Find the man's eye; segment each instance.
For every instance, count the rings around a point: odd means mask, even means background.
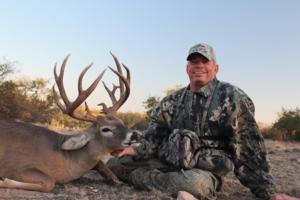
[[[200,61],[194,60],[193,60],[189,62],[191,62],[191,64],[196,64]]]
[[[198,64],[203,63],[201,64],[206,64],[210,61],[207,59],[204,59],[200,60],[190,61],[192,65],[193,64]]]

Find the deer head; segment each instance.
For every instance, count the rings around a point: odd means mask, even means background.
[[[62,112],[76,119],[93,123],[85,134],[82,134],[77,137],[73,137],[63,143],[62,148],[67,150],[78,149],[86,145],[90,141],[95,138],[101,138],[100,141],[110,150],[114,150],[118,148],[128,146],[130,140],[131,134],[127,134],[130,132],[123,122],[116,117],[117,110],[123,105],[128,98],[130,93],[130,72],[128,68],[118,60],[116,56],[111,53],[118,69],[116,70],[110,67],[108,68],[119,77],[119,86],[114,85],[111,91],[103,81],[104,88],[108,93],[112,102],[112,106],[108,107],[104,102],[97,104],[103,108],[96,117],[90,110],[86,102],[85,103],[85,114],[78,113],[76,110],[88,97],[95,89],[100,81],[105,71],[104,69],[94,82],[85,90],[82,87],[82,81],[85,74],[92,65],[91,64],[84,68],[79,77],[78,82],[78,96],[74,101],[70,101],[66,94],[63,82],[65,68],[69,57],[69,55],[65,58],[62,64],[59,75],[58,76],[56,70],[57,64],[54,67],[54,74],[56,83],[61,99],[63,103],[62,104],[59,97],[53,85],[53,92],[56,104]],[[116,98],[116,91],[120,91],[119,99]],[[126,76],[123,75],[122,68],[124,68],[126,72]]]

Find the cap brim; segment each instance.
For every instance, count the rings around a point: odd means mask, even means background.
[[[208,58],[204,55],[198,52],[193,52],[195,53],[192,53],[189,55],[188,56],[186,59],[188,61],[195,57],[199,57],[200,56],[204,57],[209,60],[209,58]]]

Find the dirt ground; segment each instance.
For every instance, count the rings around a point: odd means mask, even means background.
[[[97,172],[92,171],[89,173],[77,180],[67,184],[57,184],[53,192],[51,193],[44,193],[29,191],[5,189],[0,189],[0,199],[23,200],[47,199],[62,200],[72,200],[76,199],[89,200],[134,200],[154,200],[158,199],[165,200],[170,200],[174,198],[158,191],[149,192],[137,190],[125,184],[116,186],[109,185],[103,182],[101,176],[97,174]],[[292,142],[282,142],[266,140],[266,144],[269,152],[269,156],[272,166],[272,173],[276,180],[278,191],[299,197],[300,197],[300,143]],[[234,176],[232,172],[226,177],[223,189],[222,191],[218,193],[218,200],[254,200],[256,199],[247,188],[243,187]]]

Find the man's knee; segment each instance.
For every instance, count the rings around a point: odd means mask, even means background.
[[[215,199],[216,187],[217,189],[218,182],[217,178],[211,173],[210,172],[198,169],[190,169],[192,170],[180,171],[182,175],[180,179],[178,181],[183,190],[184,190],[191,193],[192,194],[201,198],[211,199]]]
[[[141,162],[133,162],[134,164],[129,160],[122,160],[118,159],[116,160],[111,160],[108,162],[108,166],[115,174],[119,178],[123,181],[131,184],[137,188],[149,190],[153,189],[157,189],[175,195],[182,190],[186,191],[192,194],[201,199],[205,198],[210,200],[215,198],[215,194],[218,183],[218,181],[215,176],[211,173],[207,171],[196,169],[176,171],[163,172],[155,167],[151,168],[154,166],[149,167],[149,163],[146,164]]]
[[[185,171],[167,172],[165,173],[158,170],[137,169],[132,172],[133,178],[133,185],[138,186],[141,188],[150,190],[151,189],[157,189],[166,192],[175,196],[180,191],[186,191],[192,194],[198,198],[203,199],[205,198],[210,200],[215,199],[215,195],[217,183],[217,179],[209,172],[198,169],[187,170]]]

